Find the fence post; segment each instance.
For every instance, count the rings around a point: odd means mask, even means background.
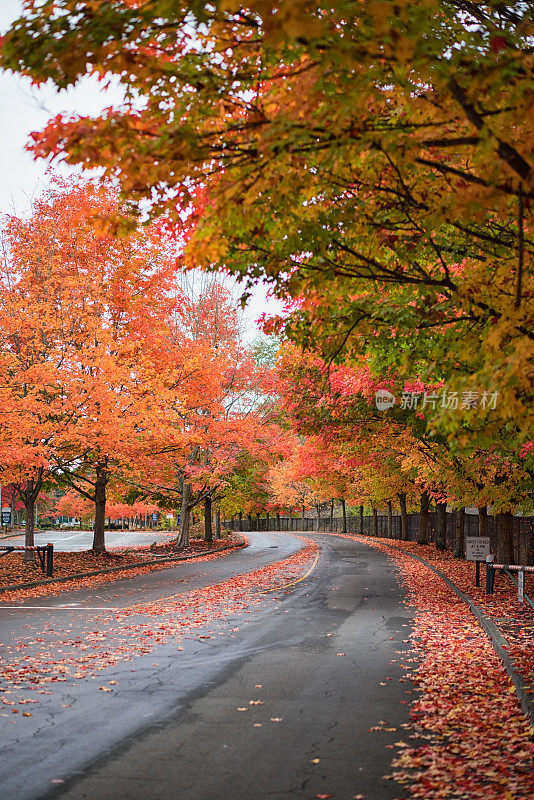
[[[486,556],[486,594],[493,594],[494,582],[494,570],[493,566],[494,556],[490,554],[491,555]]]
[[[518,570],[518,577],[517,581],[518,589],[518,602],[524,602],[525,573],[524,566]]]
[[[48,577],[53,577],[53,551],[54,547],[53,543],[47,543],[46,573]]]

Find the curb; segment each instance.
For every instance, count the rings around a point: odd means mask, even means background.
[[[203,556],[221,552],[232,549],[241,549],[249,546],[249,542],[243,538],[242,542],[238,542],[214,549],[202,552],[201,554],[194,554],[183,556],[167,556],[127,565],[107,568],[55,578],[49,578],[38,581],[0,587],[0,594],[6,592],[38,587],[37,586],[60,583],[64,583],[84,578],[135,569],[146,566],[160,564],[167,562],[192,560]]]
[[[463,591],[456,586],[450,578],[421,557],[394,545],[389,544],[389,540],[380,539],[382,543],[388,542],[387,546],[418,561],[438,575],[455,593],[461,600],[467,604],[474,617],[475,617],[490,640],[494,650],[500,659],[508,676],[514,684],[522,710],[529,717],[531,725],[534,726],[534,693],[531,687],[522,676],[515,669],[508,653],[509,642],[496,625]]]

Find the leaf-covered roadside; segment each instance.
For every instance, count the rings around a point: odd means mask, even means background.
[[[149,545],[134,548],[118,548],[99,555],[90,550],[78,552],[55,552],[54,557],[54,577],[59,578],[99,570],[125,566],[126,570],[82,578],[64,583],[47,583],[33,588],[5,591],[0,594],[0,602],[15,602],[30,597],[35,597],[99,585],[107,581],[144,574],[154,570],[176,567],[175,562],[163,561],[159,564],[145,565],[145,562],[159,556],[175,555],[197,557],[201,559],[217,558],[228,551],[228,545],[234,543],[238,547],[243,541],[241,537],[234,539],[221,539],[211,543],[200,540],[191,540],[188,548],[181,548],[179,552],[164,544],[153,550]],[[37,559],[33,562],[24,562],[22,552],[14,552],[0,559],[0,587],[7,587],[45,579]],[[210,555],[203,555],[204,551],[220,550]],[[139,569],[132,567],[138,563]]]
[[[406,726],[414,738],[422,737],[426,743],[416,748],[400,742],[401,751],[393,764],[392,778],[409,787],[412,796],[426,800],[453,798],[496,800],[520,800],[534,796],[534,745],[528,723],[519,706],[514,688],[492,646],[467,606],[434,572],[409,556],[416,546],[410,543],[400,543],[406,554],[368,538],[357,538],[390,554],[409,590],[408,603],[417,609],[412,637],[416,656],[422,660],[410,676],[421,693],[411,708],[411,722]],[[522,612],[503,583],[491,601],[485,603],[482,591],[473,586],[473,565],[455,561],[431,548],[417,547],[417,552],[450,577],[454,582],[488,611],[516,623]],[[532,673],[532,616],[529,616],[510,653],[523,674]]]
[[[421,557],[445,574],[473,601],[489,616],[501,630],[509,644],[508,653],[517,671],[528,681],[534,685],[534,613],[526,603],[519,603],[517,599],[517,588],[508,577],[500,573],[496,575],[494,595],[485,595],[484,566],[481,570],[481,587],[475,587],[475,567],[473,562],[461,561],[448,552],[440,552],[432,545],[421,546],[412,542],[395,542],[395,546]],[[525,581],[525,590],[530,597],[534,597],[534,575],[527,573]]]

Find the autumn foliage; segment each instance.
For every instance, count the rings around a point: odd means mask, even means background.
[[[45,485],[58,484],[77,491],[82,505],[93,504],[95,520],[94,550],[103,551],[106,500],[147,501],[165,506],[182,504],[182,525],[186,525],[190,511],[207,496],[221,495],[241,453],[266,444],[268,431],[258,429],[262,372],[242,342],[235,308],[229,292],[217,281],[204,286],[198,296],[189,296],[180,282],[180,251],[163,226],[139,227],[119,239],[109,227],[120,210],[115,192],[81,183],[56,186],[35,204],[29,219],[7,218],[4,230],[5,256],[0,285],[0,303],[2,311],[0,360],[5,379],[0,390],[2,408],[2,484],[13,484],[26,507],[26,543],[32,545],[35,501]]]

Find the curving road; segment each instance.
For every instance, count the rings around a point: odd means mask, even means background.
[[[394,729],[407,720],[412,693],[400,665],[412,623],[396,573],[382,552],[347,539],[309,533],[322,546],[315,570],[297,586],[265,596],[251,610],[218,619],[183,634],[178,644],[173,636],[153,641],[151,651],[128,654],[91,678],[78,679],[67,674],[63,682],[45,684],[46,695],[22,686],[2,699],[38,699],[40,704],[24,705],[34,716],[22,719],[7,705],[0,719],[1,779],[4,796],[13,800],[54,797],[64,800],[161,800],[265,800],[273,798],[316,798],[321,793],[348,800],[361,792],[368,800],[394,800],[403,791],[383,779],[395,751],[387,747],[403,736],[397,731],[375,733],[368,730],[382,720]],[[251,547],[209,562],[183,563],[174,568],[105,584],[97,589],[64,593],[15,606],[0,603],[0,632],[6,665],[22,657],[31,660],[52,649],[59,659],[76,658],[89,630],[105,658],[124,640],[124,629],[117,636],[116,610],[137,603],[164,603],[177,594],[212,585],[267,565],[302,548],[302,540],[288,533],[250,533]],[[102,684],[114,691],[99,691]]]

